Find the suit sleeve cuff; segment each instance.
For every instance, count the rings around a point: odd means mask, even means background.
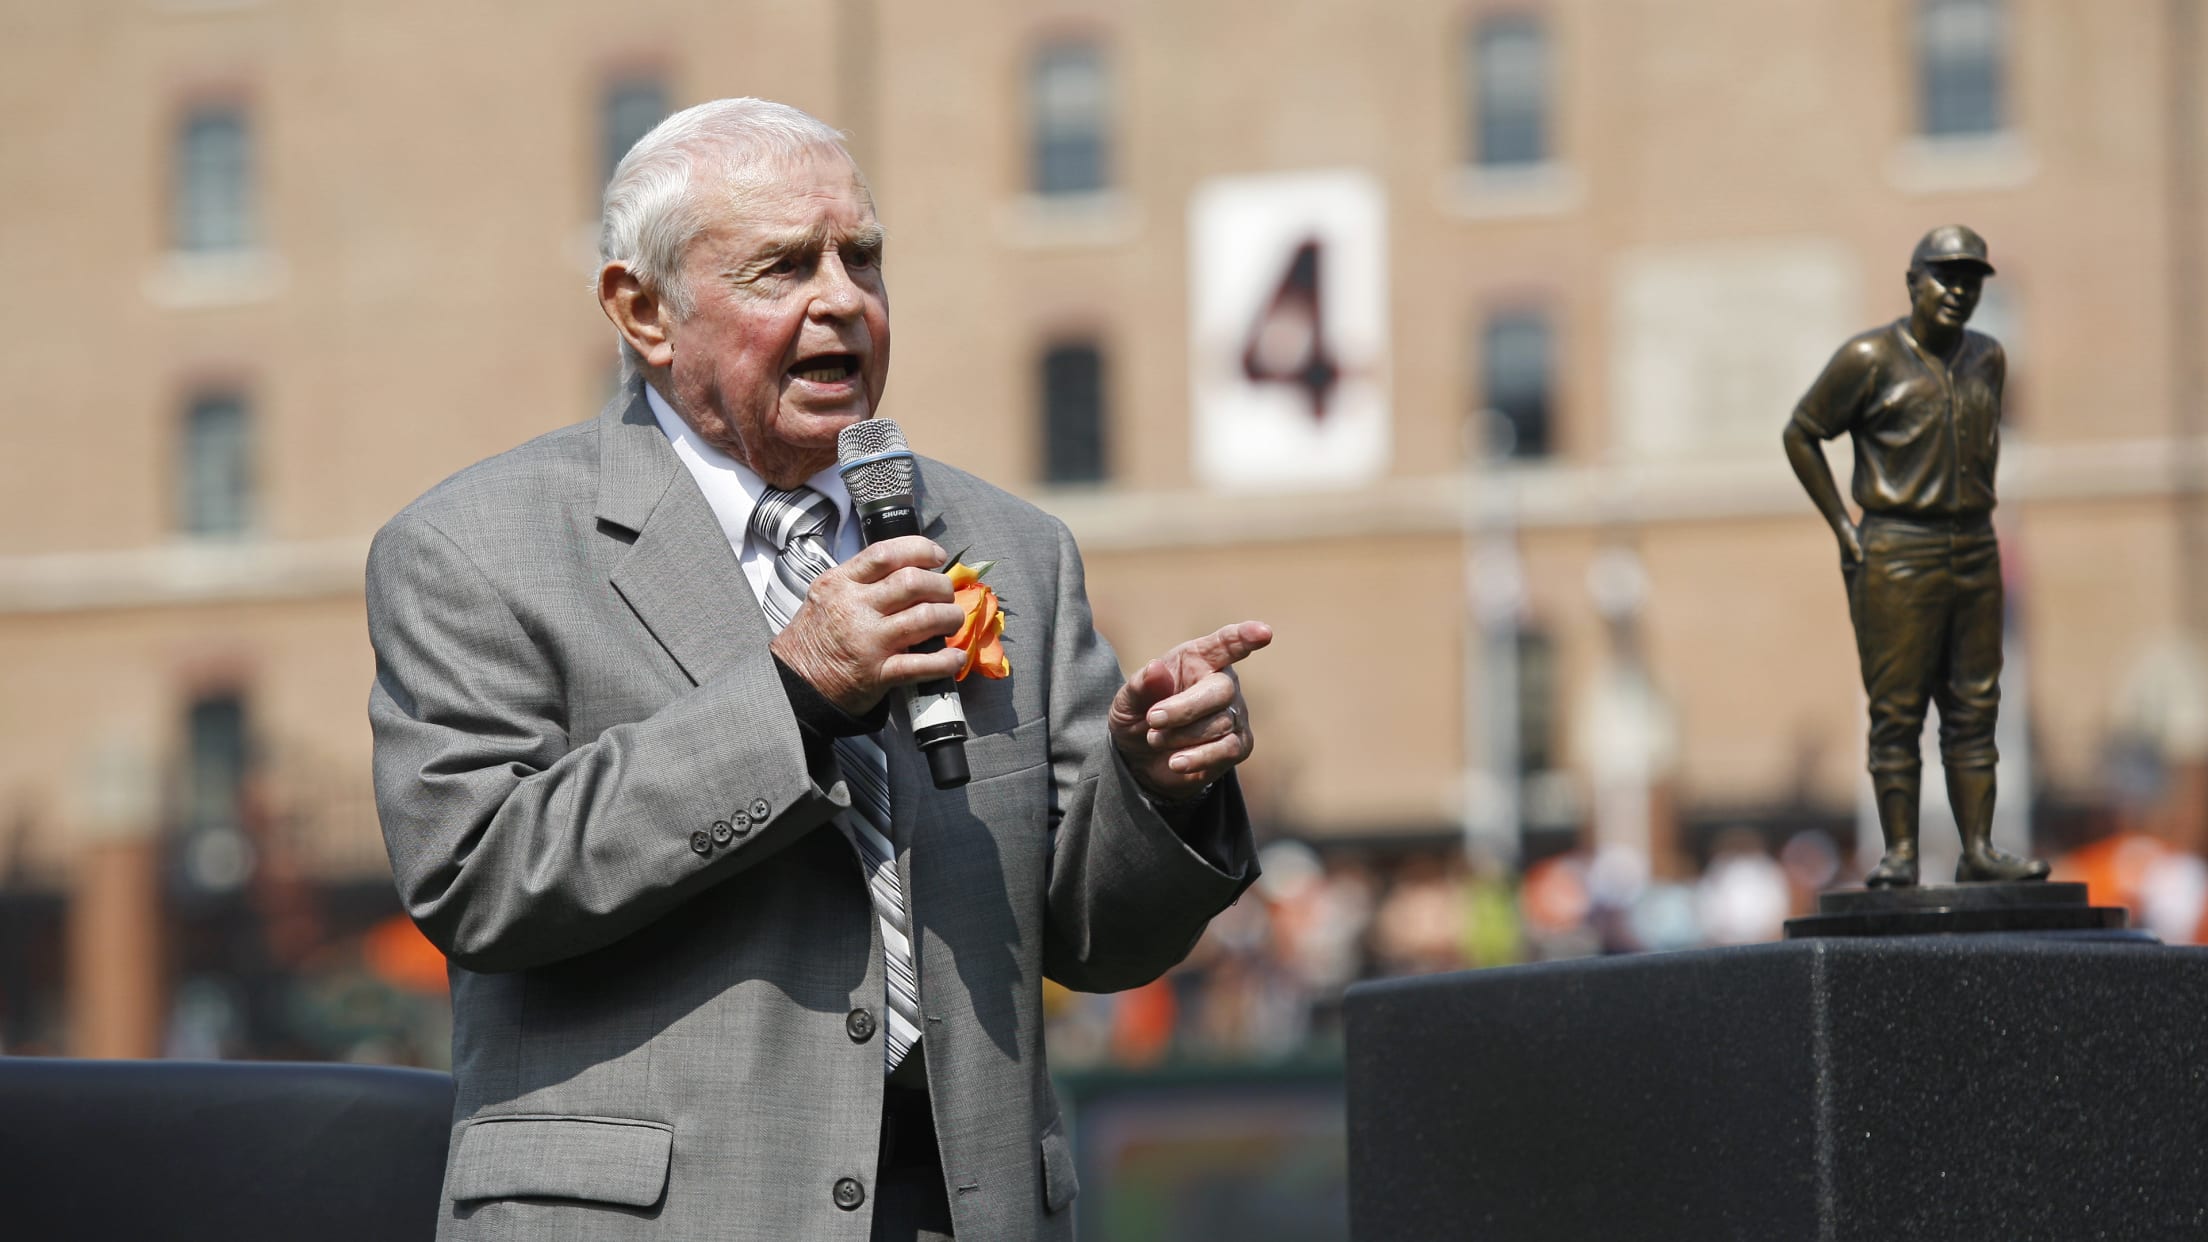
[[[800,728],[811,737],[829,740],[840,737],[874,733],[886,725],[890,699],[886,694],[865,716],[853,716],[828,699],[813,685],[775,655],[774,662],[784,689]]]
[[[1232,830],[1224,787],[1234,779],[1231,774],[1205,787],[1196,797],[1174,801],[1161,800],[1142,790],[1142,798],[1188,848],[1220,872],[1232,875],[1241,871],[1236,835]]]

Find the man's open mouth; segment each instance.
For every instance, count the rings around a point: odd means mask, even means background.
[[[815,383],[837,383],[857,375],[860,365],[858,356],[848,353],[831,353],[810,356],[801,359],[789,369],[789,374],[796,378]]]

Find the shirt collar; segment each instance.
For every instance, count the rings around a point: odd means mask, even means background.
[[[643,386],[650,408],[677,455],[696,480],[732,546],[740,551],[748,536],[750,519],[768,485],[754,471],[703,440],[650,383]],[[830,466],[807,480],[806,485],[828,497],[836,506],[839,532],[852,531],[852,500],[837,467]],[[832,543],[839,546],[846,541],[840,537]]]

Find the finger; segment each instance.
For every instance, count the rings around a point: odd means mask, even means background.
[[[890,686],[908,685],[927,681],[954,678],[964,662],[965,652],[954,648],[945,648],[937,652],[925,653],[904,652],[887,657],[881,665],[881,683]]]
[[[1183,691],[1153,703],[1145,713],[1145,723],[1150,729],[1167,730],[1183,728],[1214,714],[1222,712],[1233,702],[1239,691],[1238,683],[1230,673],[1219,671],[1206,674]]]
[[[1161,752],[1178,751],[1218,739],[1236,731],[1238,722],[1235,715],[1226,711],[1220,711],[1184,727],[1164,730],[1152,728],[1147,731],[1145,740],[1150,747]]]
[[[1227,625],[1209,635],[1190,641],[1177,650],[1186,670],[1188,660],[1194,660],[1206,669],[1214,670],[1227,668],[1270,644],[1274,635],[1272,627],[1265,622],[1252,620]]]
[[[956,633],[964,623],[964,613],[956,604],[922,603],[905,609],[886,618],[887,646],[899,650],[912,647],[929,638],[944,638]]]
[[[1125,706],[1129,723],[1142,721],[1152,704],[1174,693],[1175,685],[1171,671],[1163,660],[1153,660],[1131,673],[1115,702],[1115,707]]]
[[[938,603],[950,606],[955,599],[955,591],[948,576],[928,569],[908,565],[897,568],[878,581],[868,585],[868,604],[886,615],[896,613],[922,603]]]
[[[868,545],[838,568],[854,581],[861,583],[877,583],[903,568],[933,570],[947,560],[947,555],[937,544],[923,536],[912,535],[900,537]]]
[[[1207,780],[1221,776],[1248,755],[1251,743],[1244,735],[1237,733],[1205,744],[1180,750],[1168,757],[1167,768],[1174,773],[1195,775]]]

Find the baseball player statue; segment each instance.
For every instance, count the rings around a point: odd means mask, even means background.
[[[2005,356],[1999,342],[1965,327],[1993,270],[1985,241],[1968,227],[1935,227],[1916,245],[1907,274],[1911,314],[1851,339],[1839,349],[1795,409],[1782,438],[1794,473],[1836,535],[1869,710],[1869,762],[1886,853],[1864,882],[1873,887],[1917,885],[1922,730],[1928,701],[1937,704],[1948,797],[1963,840],[1957,881],[2042,880],[2049,865],[1996,849],[1990,842],[1996,793],[1994,736],[2002,665],[2003,587],[1992,513]],[[1845,433],[1853,437],[1853,492],[1863,517],[1852,522],[1818,443]]]

